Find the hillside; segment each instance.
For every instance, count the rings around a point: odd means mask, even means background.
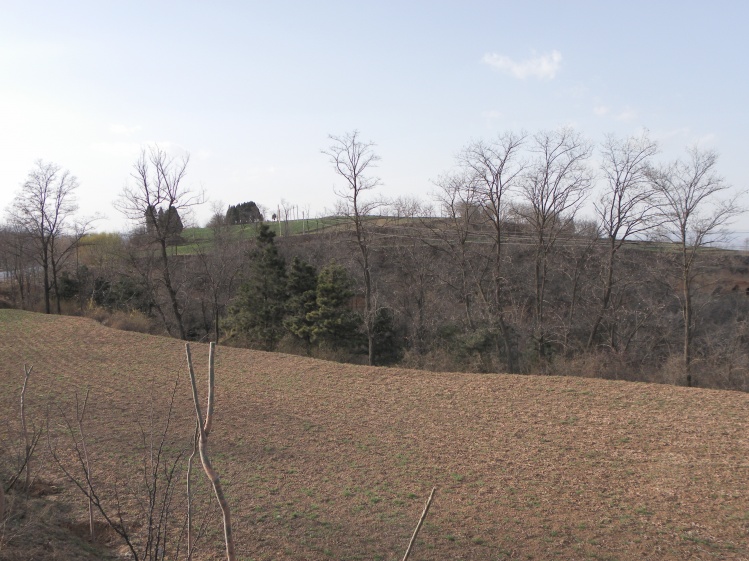
[[[224,482],[233,514],[239,559],[400,559],[432,486],[439,488],[411,559],[749,559],[749,394],[576,378],[438,373],[352,366],[287,355],[220,347],[216,360],[217,400],[211,454]],[[176,340],[108,329],[91,320],[0,310],[0,442],[11,442],[18,425],[18,400],[24,363],[34,366],[28,397],[31,417],[40,425],[50,404],[51,426],[58,428],[62,410],[74,416],[73,395],[92,389],[86,421],[95,472],[124,480],[137,473],[139,425],[164,412],[176,376],[180,376],[172,434],[176,442],[190,443],[194,423],[182,343]],[[85,503],[46,458],[41,478],[66,490],[56,500],[72,498],[70,515],[85,521]],[[213,548],[221,559],[219,520],[214,519],[202,554]],[[198,368],[207,363],[207,345],[192,345]]]

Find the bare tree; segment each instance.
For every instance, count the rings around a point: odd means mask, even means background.
[[[424,225],[434,221],[432,207],[413,197],[402,197],[390,202],[392,213],[396,218],[394,230],[398,241],[393,243],[388,254],[388,261],[393,267],[391,282],[393,287],[391,291],[393,304],[407,325],[409,348],[414,350],[419,360],[427,351],[427,332],[437,304],[435,294],[437,275],[437,267],[435,261],[436,250],[425,243],[425,230]]]
[[[518,368],[517,348],[512,339],[506,320],[504,291],[505,281],[503,271],[503,250],[506,239],[504,229],[507,219],[510,192],[517,189],[525,168],[520,152],[525,140],[524,135],[510,132],[500,136],[492,142],[477,141],[468,145],[459,156],[459,162],[466,171],[470,181],[470,187],[475,193],[475,201],[480,206],[483,216],[488,219],[491,226],[490,240],[491,244],[492,292],[490,297],[485,297],[485,301],[498,328],[502,342],[508,372],[516,372]]]
[[[189,157],[174,158],[157,146],[142,151],[131,175],[131,181],[124,189],[115,206],[129,219],[140,225],[145,226],[145,235],[147,240],[156,247],[159,257],[161,273],[160,283],[165,290],[176,324],[179,336],[183,340],[187,338],[181,306],[178,296],[178,287],[173,277],[171,263],[168,248],[174,236],[175,226],[180,214],[203,202],[203,193],[192,193],[184,184]],[[169,330],[168,322],[165,327]]]
[[[33,289],[36,285],[35,279],[36,273],[34,265],[35,261],[34,241],[30,234],[17,224],[9,224],[0,230],[0,268],[3,272],[4,280],[10,283],[10,293],[13,303],[25,310],[32,304]]]
[[[31,236],[35,247],[35,259],[42,268],[45,313],[51,313],[51,294],[53,289],[57,292],[57,273],[61,261],[76,245],[70,244],[65,248],[60,247],[63,237],[70,232],[72,217],[76,210],[75,191],[78,186],[78,180],[67,170],[62,170],[58,165],[38,160],[14,200],[10,212],[10,222]],[[74,236],[76,244],[88,228],[85,225],[82,230],[77,228]],[[57,301],[57,310],[60,314],[59,295]]]
[[[688,149],[688,159],[678,160],[651,172],[650,177],[659,198],[661,229],[664,235],[678,246],[681,291],[680,300],[683,323],[683,362],[687,386],[693,386],[692,369],[692,342],[695,319],[693,301],[695,282],[700,270],[695,267],[703,249],[726,240],[726,233],[722,228],[742,211],[738,201],[740,194],[727,194],[730,187],[716,170],[718,156],[714,151],[702,150],[695,146]]]
[[[569,128],[563,128],[555,131],[538,133],[533,138],[531,150],[536,153],[520,188],[521,203],[516,210],[517,214],[527,222],[532,234],[535,257],[534,270],[535,293],[533,313],[534,319],[533,333],[539,359],[548,359],[545,320],[545,300],[550,256],[560,236],[574,234],[574,219],[591,186],[592,176],[587,164],[591,151],[590,145],[580,134]]]
[[[211,432],[214,413],[215,390],[214,363],[215,344],[211,341],[209,348],[208,393],[205,417],[201,408],[197,390],[196,379],[193,366],[189,343],[186,343],[186,354],[196,416],[196,427],[198,434],[198,452],[206,475],[211,482],[222,512],[224,528],[224,533],[227,556],[227,561],[234,561],[235,555],[230,510],[222,488],[219,475],[212,465],[208,455],[208,438]]]
[[[425,226],[430,230],[431,238],[426,238],[425,242],[448,255],[455,266],[438,273],[440,281],[456,293],[462,306],[466,324],[472,331],[475,327],[473,305],[475,297],[475,285],[471,263],[470,241],[474,226],[480,219],[481,210],[476,200],[477,194],[470,186],[470,178],[461,171],[440,176],[434,183],[439,190],[432,195],[440,206],[443,219],[435,221],[425,220]]]
[[[358,264],[363,274],[365,297],[365,321],[368,343],[368,363],[373,366],[375,359],[375,325],[376,311],[371,266],[372,239],[370,215],[382,206],[381,201],[366,198],[366,192],[374,189],[382,183],[379,178],[368,174],[381,158],[374,152],[374,143],[361,141],[357,130],[340,136],[330,136],[331,144],[327,149],[322,150],[323,154],[327,155],[336,173],[345,180],[345,187],[334,190],[339,199],[338,214],[348,220],[354,229],[355,239],[359,252]]]
[[[657,152],[657,144],[651,141],[645,133],[638,137],[632,137],[622,140],[608,135],[602,146],[603,160],[601,166],[605,179],[604,192],[595,204],[595,208],[600,227],[607,240],[607,252],[603,273],[603,284],[599,308],[594,319],[587,343],[588,350],[595,344],[598,331],[611,303],[612,292],[617,281],[615,270],[618,253],[624,243],[652,227],[655,208],[654,191],[648,177],[652,158]]]
[[[155,433],[154,419],[149,427],[141,427],[142,464],[140,468],[141,482],[128,492],[128,486],[121,486],[116,479],[112,487],[93,480],[83,424],[89,393],[87,392],[82,409],[76,393],[76,421],[72,422],[60,407],[64,430],[70,441],[69,450],[62,453],[56,448],[48,426],[48,448],[55,462],[67,478],[89,501],[89,521],[91,525],[94,511],[100,514],[108,527],[120,537],[134,560],[162,561],[173,552],[174,558],[178,559],[183,532],[180,524],[176,522],[180,508],[174,504],[175,489],[184,450],[175,450],[170,433],[174,410],[174,404],[178,383],[177,378],[172,390],[163,427],[160,434]],[[72,456],[72,460],[66,461],[65,456]]]
[[[217,344],[221,336],[220,321],[221,317],[239,282],[240,275],[246,260],[242,258],[243,249],[240,238],[232,233],[230,229],[215,229],[213,239],[213,247],[209,248],[198,246],[195,256],[199,265],[195,279],[197,283],[202,307],[204,308],[207,299],[210,313],[206,314],[204,309],[204,317],[210,316],[210,321],[206,320],[206,331],[209,335],[212,330]]]

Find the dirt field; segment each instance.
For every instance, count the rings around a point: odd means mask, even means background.
[[[749,559],[749,394],[573,378],[452,374],[360,367],[239,349],[219,348],[216,361],[217,403],[210,452],[224,482],[233,517],[238,559],[400,559],[432,487],[437,486],[435,498],[411,560],[504,559]],[[53,428],[64,410],[71,413],[74,393],[92,389],[87,422],[94,465],[102,480],[131,477],[140,457],[138,423],[160,418],[178,376],[174,445],[191,441],[194,419],[182,343],[176,340],[111,330],[89,320],[0,310],[0,436],[5,444],[15,440],[23,363],[34,366],[28,398],[31,415],[41,424],[49,405]],[[70,516],[85,521],[85,504],[47,458],[42,468],[44,480],[65,490],[53,499],[71,500]],[[200,558],[222,559],[219,518],[213,518]],[[192,344],[201,377],[207,360],[207,345]]]

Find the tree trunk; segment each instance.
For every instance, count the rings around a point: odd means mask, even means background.
[[[214,357],[215,343],[209,343],[209,385],[208,400],[205,419],[204,421],[198,398],[196,380],[193,367],[189,343],[186,343],[186,352],[192,391],[196,414],[197,427],[199,432],[198,447],[199,455],[205,472],[210,481],[222,512],[227,556],[227,561],[234,561],[235,557],[231,518],[229,507],[225,497],[218,473],[214,469],[209,459],[207,447],[208,443],[208,437],[211,432],[214,408]]]
[[[366,266],[365,271],[365,314],[368,344],[368,364],[372,367],[375,363],[374,329],[374,318],[372,302],[371,279],[368,266]]]
[[[596,336],[604,315],[608,309],[613,286],[614,264],[615,254],[616,252],[613,239],[612,240],[612,246],[610,249],[607,267],[607,274],[604,286],[604,293],[602,297],[601,306],[595,320],[589,336],[586,348],[590,350],[595,340]]]
[[[50,294],[51,290],[49,278],[49,260],[47,246],[44,244],[42,254],[43,280],[43,284],[45,304],[45,314],[51,314],[51,309]]]
[[[693,382],[691,368],[691,350],[692,320],[691,285],[688,271],[685,269],[684,280],[684,291],[683,295],[684,299],[683,308],[684,330],[683,343],[683,359],[686,377],[687,387],[693,387]]]
[[[163,280],[169,296],[172,308],[177,324],[181,340],[187,340],[186,332],[184,328],[182,316],[179,309],[179,304],[177,298],[176,291],[173,286],[169,269],[169,260],[167,251],[166,240],[162,239],[160,242],[161,256],[164,269],[163,276]]]
[[[55,259],[54,250],[54,246],[52,246],[50,253],[50,260],[52,271],[52,287],[54,291],[55,297],[57,314],[61,316],[61,307],[58,284],[58,277],[57,264]]]

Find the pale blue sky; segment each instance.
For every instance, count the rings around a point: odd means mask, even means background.
[[[504,130],[531,131],[571,125],[597,143],[605,133],[635,134],[645,126],[662,145],[664,158],[674,158],[695,141],[720,153],[720,171],[735,188],[749,188],[745,149],[749,129],[747,65],[749,2],[571,1],[552,2],[269,2],[0,2],[0,208],[5,208],[37,158],[55,162],[79,176],[81,211],[107,215],[98,229],[124,228],[126,223],[111,205],[124,184],[142,146],[156,142],[167,149],[192,155],[187,184],[204,188],[211,199],[231,204],[251,200],[273,209],[282,198],[316,214],[333,207],[336,178],[321,151],[329,135],[359,129],[363,138],[375,141],[381,160],[382,195],[429,195],[432,180],[451,166],[454,154],[470,140],[490,137]],[[207,204],[196,216],[203,223],[211,212]],[[749,231],[749,220],[742,218],[736,228]]]

